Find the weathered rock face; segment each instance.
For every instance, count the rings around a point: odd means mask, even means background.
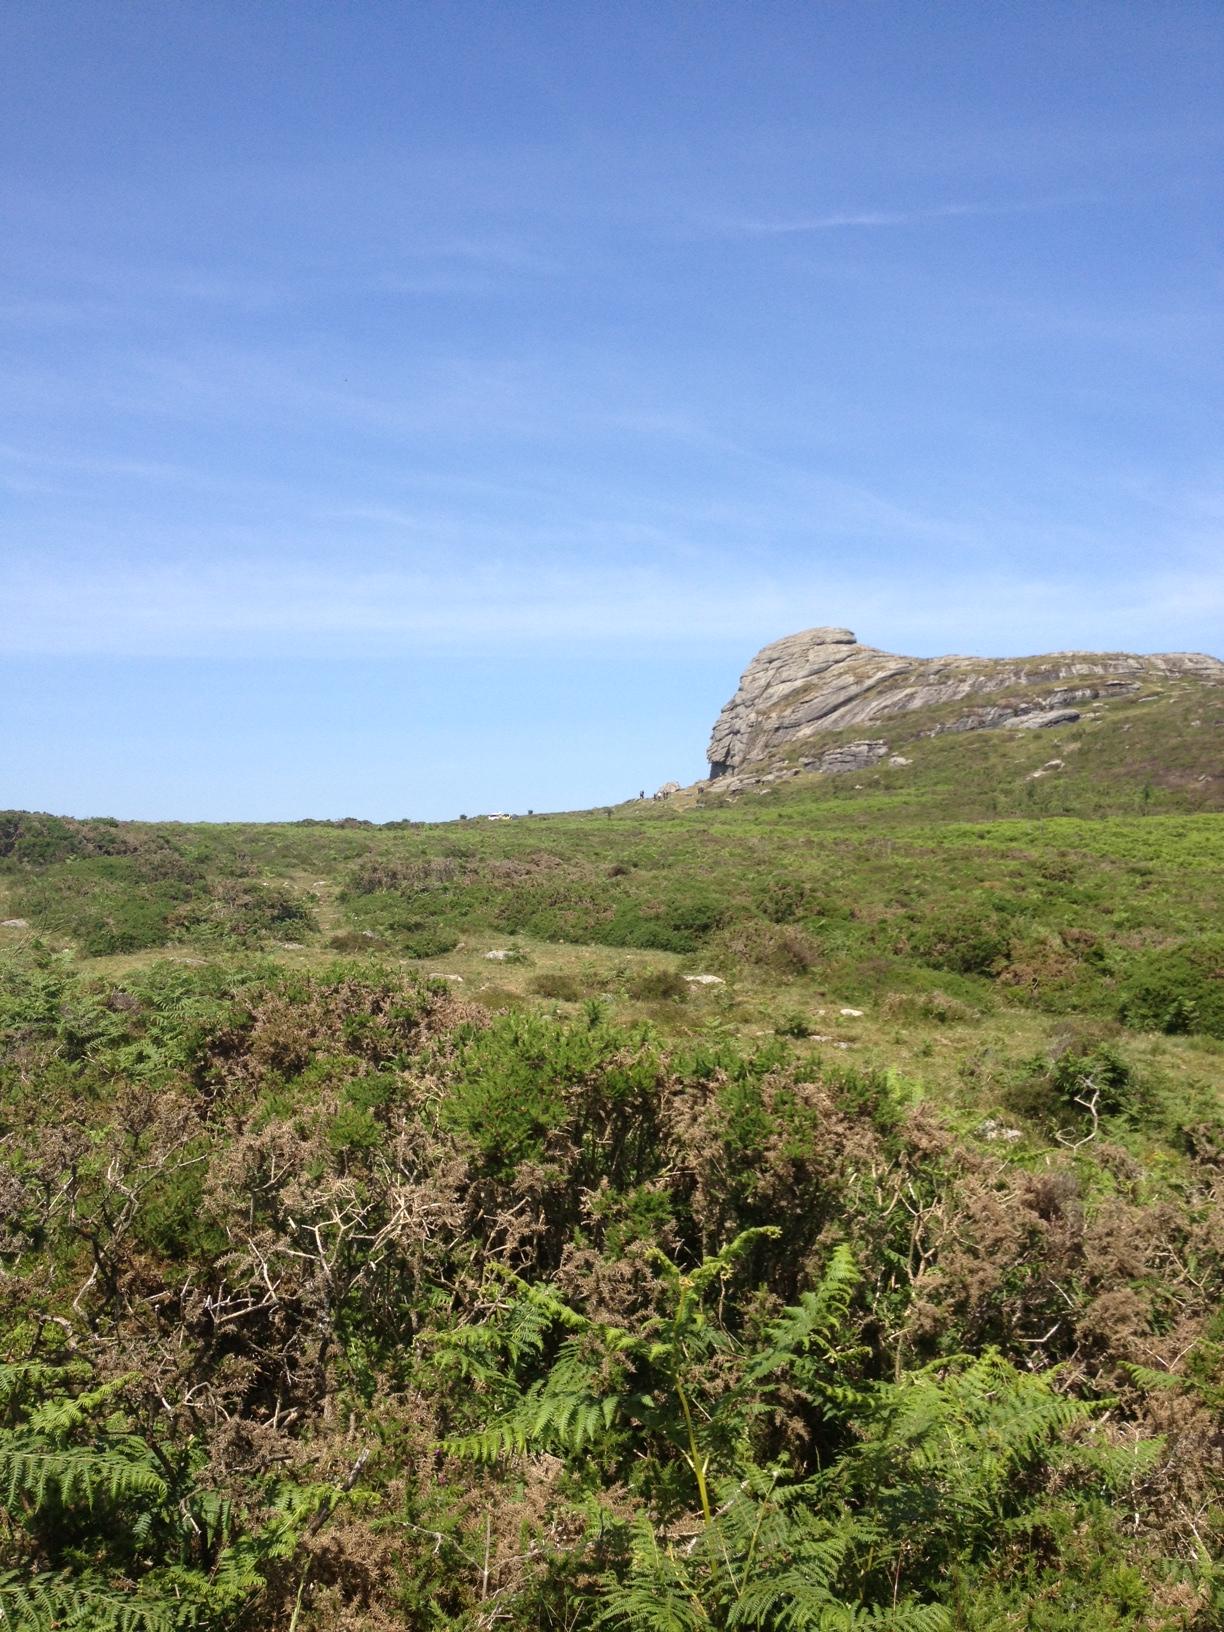
[[[888,753],[888,745],[883,739],[846,742],[826,749],[816,759],[802,761],[803,769],[814,769],[827,774],[835,774],[861,771],[876,763]]]
[[[1136,654],[1063,652],[1012,660],[951,656],[925,659],[897,656],[858,643],[852,632],[842,628],[817,628],[783,638],[763,648],[744,672],[737,692],[721,711],[707,751],[712,779],[735,773],[745,766],[774,760],[788,748],[824,733],[859,727],[900,715],[968,700],[964,715],[937,722],[929,732],[982,729],[1013,723],[1024,730],[1075,719],[1074,703],[1136,691],[1146,681],[1192,673],[1224,681],[1224,661],[1198,653]],[[855,769],[886,751],[884,744],[855,743],[841,746],[869,752],[823,754],[825,770]]]

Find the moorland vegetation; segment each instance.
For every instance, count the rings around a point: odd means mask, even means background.
[[[738,799],[716,794],[503,823],[198,826],[0,816],[0,1375],[0,1623],[18,1628],[318,1632],[325,1628],[938,1629],[1106,1632],[1223,1627],[1224,1303],[1224,816],[1207,738],[1132,710],[1121,729],[1045,742],[933,740],[921,763],[846,780],[800,777]]]

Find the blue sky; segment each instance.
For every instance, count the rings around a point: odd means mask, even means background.
[[[397,816],[592,805],[701,774],[708,727],[755,649],[792,629],[833,622],[888,650],[1022,652],[1069,647],[1224,650],[1224,166],[1224,17],[1217,4],[742,3],[387,4],[13,0],[0,17],[0,805],[150,817]]]

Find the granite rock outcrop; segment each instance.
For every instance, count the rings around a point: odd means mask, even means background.
[[[744,671],[737,691],[720,712],[707,749],[711,778],[734,777],[749,766],[762,766],[792,757],[813,739],[925,711],[938,715],[919,735],[1010,726],[1026,730],[1073,722],[1080,717],[1076,704],[1133,693],[1169,677],[1191,675],[1224,682],[1224,661],[1204,654],[1182,652],[1147,655],[1069,651],[1022,658],[941,657],[917,658],[895,655],[860,643],[848,628],[821,627],[790,635],[763,648]],[[872,739],[825,748],[813,740],[813,753],[800,760],[806,768],[831,772],[857,770],[888,751],[872,730]],[[948,706],[965,703],[963,712]]]

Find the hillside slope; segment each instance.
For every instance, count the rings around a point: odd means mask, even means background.
[[[1220,1632],[1224,1470],[1224,830],[1219,683],[1212,666],[1057,676],[1030,665],[992,693],[961,679],[882,680],[845,709],[921,692],[921,705],[839,722],[683,794],[584,812],[444,823],[147,824],[0,812],[0,1617],[17,1627],[121,1627],[137,1632],[575,1632],[871,1626],[905,1632]],[[977,710],[1013,708],[1072,685],[1100,688],[1047,728],[948,729]]]
[[[1224,721],[1224,661],[1198,653],[1136,654],[1065,652],[1009,660],[954,656],[927,659],[898,656],[860,644],[848,629],[818,627],[774,642],[756,655],[716,722],[707,752],[712,780],[733,784],[747,774],[799,768],[829,773],[857,771],[895,756],[912,744],[944,735],[1001,731],[1021,734],[1106,720],[1118,724],[1118,705],[1144,705],[1160,719],[1159,752],[1147,755],[1142,774],[1176,782],[1189,769],[1210,781],[1224,776],[1220,728]],[[1179,740],[1188,733],[1201,733],[1188,756]]]

